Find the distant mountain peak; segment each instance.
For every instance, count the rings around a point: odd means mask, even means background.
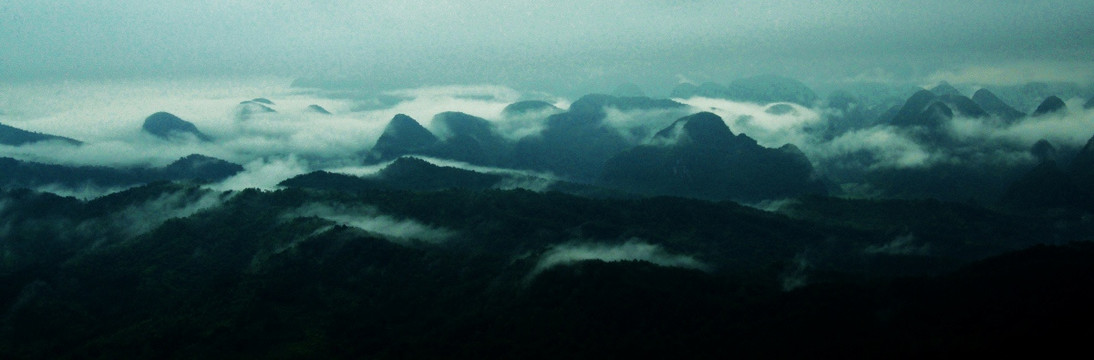
[[[418,121],[407,115],[400,113],[393,116],[393,117],[385,128],[385,133],[410,131],[424,131],[428,132]]]
[[[390,121],[372,149],[371,154],[372,160],[392,159],[401,155],[421,150],[438,143],[438,138],[414,119],[404,114],[397,114]]]
[[[1012,107],[999,98],[993,93],[987,89],[981,88],[975,92],[971,99],[976,103],[984,110],[990,114],[1009,122],[1025,117],[1026,114]]]
[[[312,112],[326,115],[330,115],[331,113],[326,109],[319,105],[315,104],[311,104],[306,108],[307,110]]]
[[[164,139],[170,139],[182,136],[192,135],[199,140],[204,141],[211,141],[212,139],[197,129],[193,123],[186,121],[173,114],[166,112],[157,112],[147,117],[142,126],[142,130],[154,136]]]
[[[190,179],[219,180],[224,179],[244,171],[244,168],[240,165],[223,160],[199,154],[191,154],[176,161],[163,168],[164,175],[170,179]]]
[[[538,100],[527,100],[513,103],[508,105],[503,109],[502,113],[506,115],[517,115],[529,112],[550,111],[560,112],[562,110],[547,102]]]
[[[704,146],[713,145],[724,145],[736,137],[725,123],[722,118],[715,114],[708,112],[702,112],[684,117],[677,120],[671,125],[655,134],[655,138],[666,139],[678,139],[682,136],[686,137],[688,144]]]
[[[908,126],[923,125],[922,113],[923,115],[939,96],[928,90],[920,90],[915,93],[906,100],[904,104],[890,121],[891,125],[902,126]]]
[[[1056,96],[1049,96],[1043,101],[1041,103],[1034,112],[1031,116],[1040,116],[1055,113],[1062,111],[1066,111],[1066,105],[1063,100]]]
[[[251,100],[240,102],[236,109],[236,116],[237,120],[246,120],[257,114],[270,113],[276,113],[277,111],[266,105],[270,105],[273,103],[266,99],[266,102]],[[255,100],[264,100],[262,97]]]
[[[929,90],[933,93],[940,96],[947,95],[962,96],[959,90],[954,87],[946,81],[941,81],[939,84]]]
[[[963,116],[977,118],[986,117],[990,114],[974,101],[971,99],[962,95],[947,94],[939,96],[939,100],[945,103],[953,110],[955,110]]]
[[[260,98],[254,98],[254,99],[242,102],[241,103],[253,102],[254,103],[259,103],[267,105],[274,105],[274,102],[266,98],[258,97]]]
[[[780,115],[793,114],[797,113],[797,109],[793,106],[787,103],[775,103],[770,105],[765,109],[765,113],[776,115]]]
[[[501,140],[496,133],[494,124],[487,120],[479,117],[460,112],[455,112],[451,111],[441,113],[434,116],[432,126],[437,132],[445,137],[466,136],[481,142],[496,142]]]
[[[786,145],[777,149],[763,147],[744,134],[734,135],[719,116],[708,112],[700,112],[679,119],[670,126],[658,132],[651,144],[635,147],[614,155],[604,164],[600,179],[601,183],[637,193],[693,197],[716,200],[731,199],[753,201],[799,195],[807,193],[825,193],[826,189],[817,179],[808,158],[794,145]]]

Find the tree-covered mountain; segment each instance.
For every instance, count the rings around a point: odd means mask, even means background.
[[[568,176],[573,180],[581,182],[591,182],[597,178],[605,162],[612,156],[634,145],[618,129],[604,122],[609,109],[620,111],[668,111],[685,110],[685,105],[670,100],[635,97],[630,98],[596,94],[585,96],[571,104],[568,111],[552,115],[547,118],[546,128],[538,134],[520,139],[516,144],[509,163],[512,167],[551,172]]]
[[[512,143],[500,135],[494,124],[482,118],[459,112],[445,112],[435,115],[431,125],[436,133],[441,134],[441,139],[432,149],[428,149],[424,154],[443,157],[454,160],[483,165],[500,165],[507,154],[511,152]]]
[[[778,149],[764,148],[745,135],[734,135],[721,118],[712,113],[703,112],[682,118],[656,134],[651,145],[639,146],[617,154],[606,162],[600,181],[604,185],[642,194],[673,195],[718,200],[754,201],[795,196],[803,194],[826,194],[825,187],[818,178],[805,155],[791,145]]]
[[[0,191],[5,232],[0,277],[0,307],[6,309],[0,328],[0,351],[6,358],[135,357],[239,358],[280,356],[337,358],[609,356],[636,352],[647,355],[725,354],[727,344],[734,354],[749,356],[830,353],[848,356],[957,353],[1025,335],[1027,342],[1002,342],[1013,347],[1071,344],[1070,339],[1085,336],[1058,322],[1062,317],[1081,324],[1091,319],[1082,310],[1094,296],[1083,284],[1091,275],[1094,253],[1085,243],[1026,248],[1043,242],[1090,241],[1093,228],[1082,219],[1003,214],[972,206],[932,201],[854,201],[810,196],[788,204],[779,215],[738,205],[676,198],[600,199],[519,190],[361,191],[304,190],[216,192],[191,185],[156,183],[87,202],[26,190]]]
[[[477,190],[494,188],[504,180],[504,175],[484,174],[458,168],[437,166],[420,159],[408,156],[398,158],[374,175],[364,177],[319,171],[301,175],[282,181],[279,185],[294,188],[304,188],[346,191],[384,190],[441,190],[453,188]]]
[[[889,124],[911,131],[917,139],[933,145],[944,145],[952,140],[946,128],[955,116],[982,120],[990,115],[973,100],[964,96],[951,94],[939,95],[927,90],[921,90],[910,97],[893,117],[889,120]]]
[[[1061,167],[1054,158],[1045,158],[1039,165],[1022,176],[1008,187],[1002,198],[1002,203],[1010,208],[1047,210],[1070,209],[1076,209],[1086,211],[1094,211],[1094,191],[1088,185],[1094,183],[1094,137],[1092,137],[1066,167]]]
[[[486,173],[446,166],[439,166],[411,156],[404,156],[395,160],[373,175],[365,176],[357,176],[321,171],[300,175],[282,181],[279,185],[291,188],[301,188],[355,192],[373,190],[393,190],[432,191],[452,189],[476,190],[497,189],[513,189],[518,188],[539,191],[554,191],[583,196],[600,198],[605,197],[619,198],[636,196],[621,191],[565,181],[516,172],[496,173]]]
[[[17,146],[47,141],[58,141],[66,144],[75,145],[81,145],[83,142],[69,138],[53,135],[28,131],[0,123],[0,144],[4,145]]]
[[[832,92],[823,100],[799,82],[779,77],[754,77],[729,84],[679,85],[679,97],[703,96],[749,103],[711,109],[643,96],[587,95],[563,110],[545,101],[518,101],[484,118],[451,108],[422,123],[403,114],[394,116],[375,141],[316,162],[294,159],[289,145],[288,161],[251,161],[244,176],[216,184],[245,170],[239,165],[195,153],[163,167],[119,168],[47,164],[0,157],[0,358],[423,358],[756,357],[932,357],[1051,348],[1084,350],[1093,271],[1094,137],[1083,146],[1054,135],[1030,145],[1021,131],[1063,120],[1025,118],[1014,98],[1066,87],[1028,85],[1022,92],[980,89],[970,99],[945,82],[929,90],[877,85]],[[277,105],[258,97],[236,107],[242,136],[215,142],[156,142],[157,146],[245,148]],[[196,126],[164,112],[146,120],[165,138],[201,138]],[[386,101],[342,93],[353,112],[410,103],[413,95],[394,91]],[[53,194],[56,188],[107,187],[115,193],[85,200]],[[218,190],[262,175],[275,189]],[[315,105],[293,120],[343,121]],[[494,101],[494,110],[519,97],[458,94],[459,100]],[[10,148],[15,155],[41,159],[36,147]],[[309,148],[326,146],[324,137],[302,137]],[[780,134],[800,145],[769,145]],[[616,95],[638,95],[629,85]],[[707,110],[739,116],[727,120]]]
[[[1011,185],[1045,158],[1052,158],[1064,164],[1079,150],[1069,144],[1058,146],[1046,142],[1033,144],[1032,148],[1017,141],[986,141],[987,134],[1014,128],[1029,120],[1021,114],[1006,115],[1010,108],[986,90],[982,89],[974,95],[987,107],[982,107],[977,101],[960,95],[937,95],[928,90],[921,90],[911,95],[900,107],[880,116],[875,126],[849,127],[839,133],[834,124],[815,130],[839,142],[850,140],[861,141],[875,137],[888,139],[879,148],[850,151],[818,161],[814,166],[840,190],[834,193],[854,197],[911,199],[928,198],[950,201],[971,201],[987,204],[996,204]],[[854,98],[845,96],[831,103],[829,120],[844,120],[845,114],[855,114]]]
[[[222,160],[193,153],[161,168],[143,167],[118,168],[102,166],[71,166],[30,162],[5,157],[0,159],[0,187],[11,188],[25,187],[30,188],[53,185],[57,185],[69,188],[78,188],[87,186],[102,187],[106,188],[137,185],[157,181],[178,181],[195,180],[203,182],[213,182],[222,180],[243,171],[243,166]]]
[[[368,153],[367,162],[377,162],[394,159],[404,155],[424,152],[439,142],[438,138],[414,119],[404,114],[398,114],[392,118],[375,144]]]

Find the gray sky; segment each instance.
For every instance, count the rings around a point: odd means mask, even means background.
[[[631,81],[656,94],[666,92],[679,80],[727,82],[743,76],[771,73],[794,77],[811,84],[849,79],[975,82],[1075,79],[1085,85],[1094,84],[1094,21],[1094,1],[763,1],[442,1],[346,1],[340,0],[243,2],[202,0],[120,1],[77,1],[7,0],[0,3],[0,79],[14,80],[242,75],[309,76],[348,76],[362,78],[382,86],[409,87],[432,84],[489,83],[559,92],[609,91],[620,82]]]

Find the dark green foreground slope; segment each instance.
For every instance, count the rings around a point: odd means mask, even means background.
[[[702,356],[912,356],[1009,350],[1044,345],[1079,348],[1090,335],[1094,248],[1089,214],[1007,215],[975,207],[934,201],[852,201],[809,197],[784,206],[785,216],[738,205],[672,198],[596,199],[520,190],[376,191],[341,192],[297,189],[217,193],[190,185],[155,183],[87,202],[23,190],[0,192],[0,317],[0,358],[373,358]],[[540,266],[558,254],[594,254],[602,258],[621,253],[649,261],[579,261]]]

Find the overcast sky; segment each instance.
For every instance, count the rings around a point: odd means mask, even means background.
[[[667,92],[678,80],[727,82],[739,77],[767,73],[791,76],[810,84],[849,79],[928,81],[941,78],[970,82],[1046,80],[1076,80],[1086,86],[1094,82],[1094,20],[1094,1],[762,1],[415,1],[212,1],[202,0],[78,1],[6,0],[0,3],[0,78],[8,80],[87,78],[205,76],[342,76],[363,78],[385,87],[409,87],[433,84],[488,83],[551,91],[609,91],[618,83],[631,81],[655,93]]]

